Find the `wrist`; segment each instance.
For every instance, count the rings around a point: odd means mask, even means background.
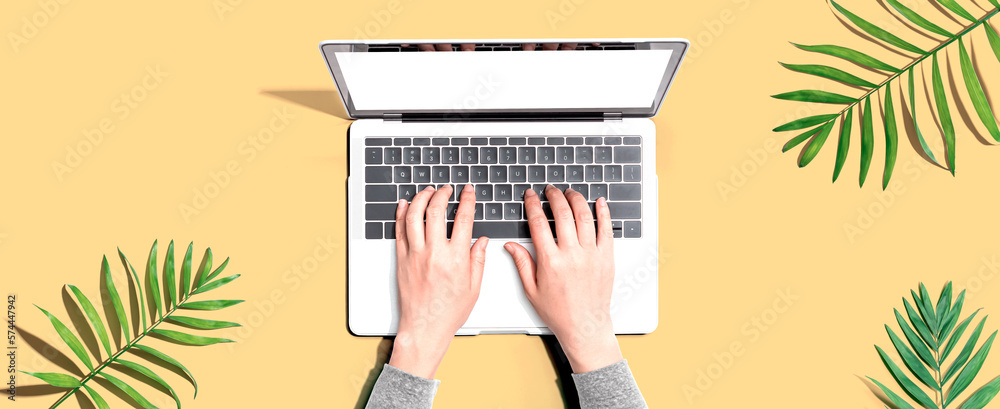
[[[394,341],[389,364],[396,368],[427,379],[433,378],[449,346],[453,336],[441,337],[434,337],[420,336],[408,331],[400,331]]]
[[[573,337],[565,341],[560,338],[560,343],[574,372],[578,374],[592,371],[618,362],[623,359],[617,339],[612,331],[586,337]]]

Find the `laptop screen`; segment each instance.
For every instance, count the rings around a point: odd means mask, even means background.
[[[340,51],[323,49],[351,116],[380,116],[385,113],[509,112],[513,113],[616,112],[633,116],[652,116],[656,111],[683,53],[684,48],[668,47],[657,49],[636,47],[575,49],[565,50],[497,51],[482,47],[483,51],[385,52],[358,52],[352,48]]]

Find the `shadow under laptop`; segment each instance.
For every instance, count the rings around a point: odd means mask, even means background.
[[[370,397],[375,383],[382,371],[384,364],[388,363],[394,339],[393,337],[384,337],[379,343],[376,350],[374,362],[374,366],[369,372],[363,383],[360,387],[360,391],[359,398],[354,408],[357,409],[364,409]]]
[[[538,337],[543,341],[549,356],[557,373],[556,384],[559,389],[566,409],[577,409],[581,408],[578,394],[572,376],[573,371],[568,359],[560,345],[557,339],[554,335],[545,335]]]
[[[260,90],[261,94],[288,102],[324,113],[346,120],[350,119],[343,107],[339,95],[335,90],[321,89],[289,89],[287,90]]]

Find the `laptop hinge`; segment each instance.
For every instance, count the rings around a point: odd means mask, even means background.
[[[387,113],[383,115],[383,120],[386,121],[402,121],[402,114],[398,113]]]
[[[622,113],[618,112],[607,112],[603,114],[603,117],[605,121],[621,121],[622,119]]]

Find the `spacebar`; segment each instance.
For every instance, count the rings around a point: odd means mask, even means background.
[[[471,236],[473,239],[484,236],[491,238],[501,239],[522,238],[531,238],[527,222],[525,221],[494,222],[482,221],[476,220],[473,224],[473,230]],[[449,237],[452,230],[453,222],[449,222],[448,227]]]

